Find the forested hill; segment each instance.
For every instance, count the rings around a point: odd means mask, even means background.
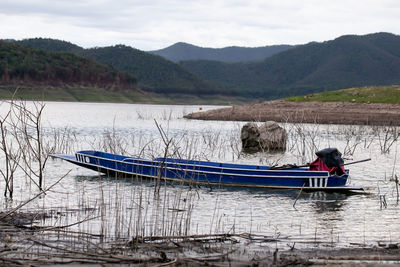
[[[87,59],[68,53],[58,53],[21,46],[15,43],[0,41],[0,80],[2,85],[18,84],[19,85],[29,85],[64,86],[91,87],[135,89],[137,81],[134,76],[120,72],[110,67],[98,63],[92,60]]]
[[[25,39],[18,41],[14,41],[21,45],[31,47],[31,48],[42,49],[55,52],[66,52],[76,54],[82,54],[84,50],[84,48],[66,41],[57,40],[53,39],[45,38],[33,38],[29,39]]]
[[[340,37],[334,40],[321,43],[315,42],[293,48],[272,56],[261,62],[253,63],[225,63],[213,61],[183,61],[181,65],[207,80],[239,91],[243,94],[254,97],[263,97],[267,99],[271,99],[294,95],[300,95],[314,92],[339,89],[359,86],[400,84],[400,36],[387,33],[377,33],[361,36],[350,35]]]
[[[65,41],[50,39],[37,38],[33,39],[28,39],[16,42],[22,45],[34,48],[44,49],[54,51],[61,51],[73,53],[80,56],[94,60],[100,63],[108,65],[116,69],[130,74],[138,78],[138,86],[144,90],[167,94],[172,93],[197,94],[214,94],[219,93],[224,94],[231,93],[229,89],[224,89],[203,80],[196,75],[188,71],[181,66],[165,59],[159,56],[154,55],[123,45],[119,45],[108,47],[85,49]]]
[[[225,62],[242,62],[259,61],[278,53],[294,47],[289,45],[278,45],[259,47],[240,47],[234,46],[222,48],[205,48],[181,42],[180,42],[166,48],[148,52],[150,53],[161,56],[171,61],[176,62],[187,60],[209,60]]]
[[[275,99],[295,95],[300,95],[323,91],[362,86],[400,84],[400,36],[387,33],[377,33],[361,36],[349,35],[340,37],[334,40],[319,43],[315,42],[294,47],[273,55],[261,61],[242,63],[231,63],[203,60],[181,61],[179,65],[160,57],[129,47],[121,45],[101,48],[84,49],[70,43],[48,39],[35,39],[25,40],[20,43],[28,46],[57,51],[66,51],[95,60],[119,70],[124,71],[138,78],[139,87],[149,91],[159,92],[167,94],[173,93],[199,95],[218,94],[226,96],[239,95],[251,98]]]
[[[123,45],[116,45],[116,46],[100,48],[86,49],[83,55],[86,57],[111,66],[121,71],[133,74],[138,78],[140,87],[146,90],[161,93],[173,93],[196,94],[216,94],[221,93],[220,88],[199,78],[198,76],[188,71],[179,65],[160,57]]]

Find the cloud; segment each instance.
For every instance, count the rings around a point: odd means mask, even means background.
[[[221,47],[234,45],[247,46],[259,46],[275,44],[296,44],[333,39],[344,34],[362,34],[383,31],[399,34],[400,30],[398,15],[400,11],[400,2],[393,0],[339,0],[335,1],[325,0],[306,0],[302,1],[282,0],[250,0],[246,1],[232,0],[199,0],[195,1],[179,0],[79,0],[57,0],[12,0],[2,1],[0,12],[1,38],[15,38],[46,37],[66,40],[85,47],[112,45],[122,43],[144,50],[158,49],[182,41],[208,47]]]

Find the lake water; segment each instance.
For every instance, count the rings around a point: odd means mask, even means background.
[[[314,151],[328,147],[337,147],[349,161],[371,158],[369,162],[349,166],[351,176],[350,185],[369,187],[368,194],[348,195],[336,193],[302,193],[296,202],[299,192],[295,190],[268,190],[241,188],[215,188],[174,185],[162,186],[158,197],[154,197],[154,186],[152,182],[127,179],[113,179],[59,160],[49,160],[45,169],[45,187],[51,186],[63,176],[68,174],[44,196],[29,203],[24,209],[30,211],[44,210],[55,216],[39,223],[45,225],[65,225],[85,221],[72,227],[77,230],[105,234],[107,239],[124,238],[140,235],[161,235],[219,233],[240,233],[244,232],[271,237],[278,237],[283,241],[276,245],[285,248],[296,243],[296,247],[323,246],[346,247],[356,244],[375,245],[379,242],[396,243],[400,237],[400,230],[397,226],[400,216],[395,183],[389,179],[395,174],[399,174],[398,157],[399,142],[395,141],[390,147],[389,153],[382,153],[385,137],[387,142],[392,132],[386,127],[369,127],[334,125],[282,124],[289,133],[288,151],[284,153],[259,153],[248,155],[240,153],[240,130],[244,122],[204,121],[194,121],[183,119],[183,115],[196,111],[217,108],[210,106],[175,106],[123,104],[47,102],[45,107],[42,120],[46,140],[60,140],[60,136],[64,136],[63,143],[59,144],[55,153],[73,153],[78,150],[95,149],[146,157],[163,156],[165,148],[157,123],[172,142],[168,151],[169,155],[185,158],[230,162],[265,164],[305,163],[314,159]],[[32,182],[21,174],[15,182],[14,202],[1,200],[4,208],[11,208],[39,192]],[[0,107],[0,112],[4,116],[8,106],[3,103]],[[0,188],[4,192],[4,181]]]

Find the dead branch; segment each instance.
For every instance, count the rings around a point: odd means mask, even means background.
[[[63,176],[54,183],[49,187],[47,189],[43,190],[38,194],[32,198],[22,203],[10,211],[0,216],[0,220],[4,219],[5,217],[9,216],[17,211],[21,208],[34,200],[44,194],[56,185],[68,175],[71,171],[70,169],[64,176]]]

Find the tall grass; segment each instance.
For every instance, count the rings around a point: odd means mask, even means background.
[[[38,226],[53,227],[51,234],[48,230],[44,236],[37,236],[25,244],[42,243],[41,254],[50,250],[57,251],[89,252],[98,255],[105,251],[110,252],[116,246],[133,249],[149,241],[187,239],[202,235],[237,234],[241,223],[234,218],[226,218],[218,190],[213,202],[209,203],[210,215],[207,219],[208,229],[200,228],[193,221],[199,201],[208,201],[201,198],[204,193],[196,184],[167,184],[161,179],[156,182],[144,180],[140,177],[134,177],[127,179],[117,179],[100,175],[91,177],[81,177],[78,193],[63,192],[61,183],[53,186],[45,182],[41,192],[46,192],[35,199],[38,214],[47,214],[52,217],[32,224]],[[288,133],[287,149],[285,153],[275,153],[263,152],[252,154],[242,153],[240,139],[240,123],[235,124],[230,131],[204,129],[200,131],[170,131],[168,126],[169,114],[165,113],[165,120],[153,127],[160,129],[157,134],[132,129],[129,134],[115,126],[104,130],[100,135],[84,138],[71,129],[44,129],[39,127],[41,134],[40,141],[46,153],[72,153],[76,150],[87,148],[145,158],[170,157],[190,159],[269,164],[286,163],[304,163],[312,161],[315,157],[315,152],[327,146],[337,146],[348,158],[371,146],[378,146],[382,154],[392,153],[398,144],[398,127],[334,126],[321,127],[317,124],[283,124]],[[1,127],[3,135],[3,159],[0,163],[16,167],[5,160],[17,160],[13,154],[19,147],[6,127]],[[26,176],[30,171],[3,172],[4,179],[13,182]],[[377,201],[383,210],[390,204],[390,194],[382,190]],[[65,206],[51,207],[51,197],[64,199]],[[398,181],[394,167],[391,176],[395,181],[388,181],[391,189],[398,188]],[[247,229],[249,233],[260,227],[250,224]],[[59,240],[58,249],[51,248],[50,244]],[[10,115],[5,114],[0,122],[5,123]],[[34,157],[30,157],[32,164],[39,166]],[[52,175],[59,175],[45,172],[45,179]],[[32,175],[30,180],[37,181],[37,176]],[[67,243],[73,247],[62,246],[63,242]],[[26,166],[20,163],[18,167]],[[30,185],[36,187],[35,182]]]
[[[337,102],[346,102],[369,103],[387,103],[400,104],[400,90],[398,85],[394,85],[392,86],[383,86],[361,87],[352,88],[333,91],[329,91],[325,92],[312,94],[304,96],[299,96],[286,98],[286,100],[291,101],[314,101]]]

